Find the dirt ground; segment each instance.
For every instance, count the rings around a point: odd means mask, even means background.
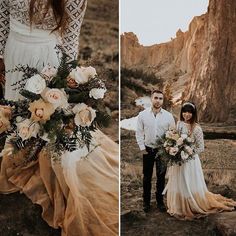
[[[192,221],[181,221],[170,216],[166,213],[162,213],[157,210],[155,206],[155,198],[154,194],[155,190],[155,178],[153,178],[153,182],[152,211],[146,215],[142,210],[142,161],[133,131],[122,130],[121,133],[121,215],[121,235],[158,235],[185,235],[202,235],[206,236],[221,235],[215,224],[212,220],[211,216],[206,218]],[[220,140],[205,140],[205,151],[201,158],[202,165],[204,169],[204,174],[209,190],[215,193],[219,193],[230,198],[236,199],[236,165],[235,154],[236,140]]]
[[[111,112],[113,119],[110,127],[104,129],[104,132],[110,136],[113,140],[118,141],[118,58],[118,1],[114,0],[89,0],[87,10],[81,32],[80,41],[80,64],[86,63],[87,59],[92,62],[88,64],[95,67],[98,73],[106,82],[108,93],[105,100],[109,111]],[[22,194],[18,193],[12,193],[14,194],[0,195],[0,236],[55,236],[60,235],[60,230],[52,229],[41,219],[41,207],[34,204]]]

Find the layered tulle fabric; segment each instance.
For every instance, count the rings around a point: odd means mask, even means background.
[[[26,165],[22,166],[25,156],[23,151],[13,156],[8,157],[6,156],[1,157],[0,188],[0,193],[9,193],[20,191],[32,200],[32,202],[42,206],[42,217],[49,225],[55,228],[62,228],[62,236],[76,236],[99,235],[103,236],[118,235],[119,209],[118,203],[119,197],[119,160],[118,145],[100,131],[93,132],[93,139],[97,144],[96,148],[91,150],[90,154],[84,159],[82,150],[78,150],[71,153],[65,153],[61,158],[61,163],[51,161],[49,152],[44,148],[40,153],[37,160]],[[47,31],[37,30],[30,30],[18,22],[12,22],[13,26],[9,35],[4,56],[5,63],[7,71],[13,69],[15,65],[21,64],[36,67],[39,71],[48,63],[54,66],[58,66],[58,56],[54,48],[58,42],[57,37]],[[5,99],[19,100],[21,95],[10,85],[22,79],[22,74],[18,72],[13,73],[9,72],[6,76],[6,88]]]
[[[236,202],[231,199],[226,198],[220,195],[209,192],[205,183],[204,177],[199,157],[195,154],[195,158],[191,160],[180,166],[176,165],[169,168],[168,173],[168,182],[165,189],[163,193],[167,193],[167,201],[168,213],[178,218],[183,219],[190,219],[202,217],[207,215],[213,213],[224,211],[230,211],[234,210],[234,206],[236,206]]]
[[[3,157],[1,165],[0,186],[0,193],[6,193],[14,192],[19,190],[30,198],[32,202],[41,205],[43,209],[42,216],[45,221],[51,226],[55,228],[62,227],[62,235],[72,236],[83,235],[100,235],[118,235],[118,201],[119,197],[118,193],[119,189],[118,168],[118,149],[117,145],[100,131],[94,132],[94,138],[99,141],[99,145],[85,158],[81,158],[80,150],[63,155],[62,159],[67,159],[62,161],[67,163],[67,165],[56,162],[52,162],[46,149],[41,152],[38,160],[23,167],[21,164],[24,159],[24,154],[22,153],[12,157]]]

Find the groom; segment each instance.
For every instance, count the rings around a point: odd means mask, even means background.
[[[156,186],[156,196],[157,208],[161,211],[166,211],[165,206],[163,202],[163,197],[162,193],[164,189],[165,181],[165,175],[166,171],[160,168],[161,163],[159,158],[155,158],[157,151],[158,151],[155,144],[157,139],[162,137],[167,130],[171,127],[175,127],[175,121],[173,115],[167,111],[162,108],[164,97],[162,92],[158,90],[154,90],[151,94],[151,107],[146,109],[138,114],[138,118],[136,134],[136,139],[140,149],[143,155],[143,208],[145,212],[150,211],[151,189],[151,183],[153,171],[154,163],[156,163],[156,175],[157,179]]]

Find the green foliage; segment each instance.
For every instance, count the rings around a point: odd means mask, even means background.
[[[107,113],[103,112],[97,112],[96,115],[96,126],[97,124],[100,128],[107,127],[108,127],[111,121],[111,118]]]
[[[67,88],[66,90],[65,88],[66,93],[69,95],[68,102],[71,103],[83,103],[88,102],[89,98],[90,99],[89,95],[89,91],[79,91],[76,89],[71,89]]]
[[[36,94],[27,90],[23,89],[21,91],[20,89],[20,94],[24,97],[32,101],[34,101],[39,99],[42,97],[38,94]]]

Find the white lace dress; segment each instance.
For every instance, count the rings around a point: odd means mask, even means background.
[[[180,166],[176,165],[170,167],[168,173],[168,182],[163,193],[164,195],[167,191],[167,201],[168,213],[178,218],[185,219],[190,219],[197,218],[208,215],[208,214],[223,211],[230,211],[234,210],[234,206],[236,206],[236,202],[230,199],[228,199],[218,194],[214,194],[208,191],[204,178],[203,172],[199,158],[199,154],[204,151],[204,146],[203,133],[201,128],[198,124],[194,129],[192,133],[192,138],[194,139],[195,145],[194,152],[196,153],[193,160],[191,160]],[[178,131],[182,134],[188,134],[188,128],[184,122],[181,121],[177,123],[177,127]]]
[[[51,9],[45,14],[45,3],[48,1],[42,0],[36,1],[36,12],[34,15],[34,23],[30,28],[29,11],[29,4],[30,0],[1,0],[0,5],[0,57],[4,57],[5,66],[7,71],[12,69],[19,64],[33,66],[40,70],[47,64],[54,66],[58,66],[58,54],[54,48],[58,44],[62,45],[62,46],[71,59],[76,59],[78,54],[79,38],[80,30],[86,8],[87,0],[66,0],[66,12],[68,16],[67,25],[64,34],[60,36],[59,32],[50,32],[56,27],[54,18]],[[6,74],[5,94],[5,98],[11,100],[18,100],[20,97],[19,92],[14,90],[13,84],[21,79],[22,74],[18,72]]]

